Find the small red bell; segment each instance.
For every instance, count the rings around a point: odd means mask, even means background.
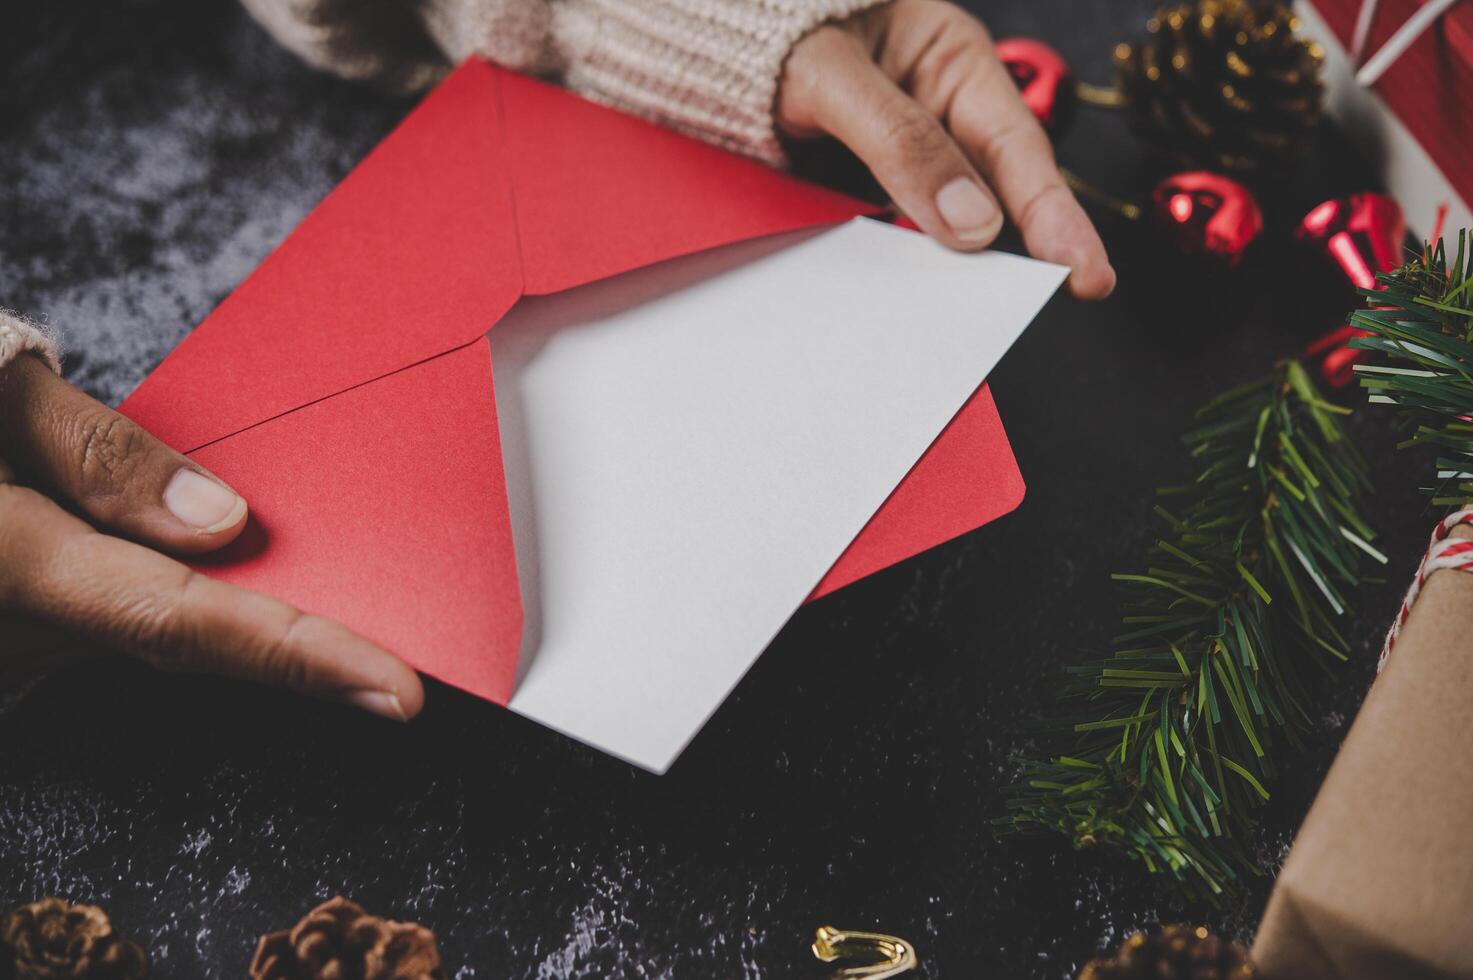
[[[1348,347],[1348,342],[1352,339],[1369,335],[1367,331],[1345,324],[1331,330],[1314,341],[1305,349],[1304,356],[1309,359],[1321,358],[1319,369],[1322,377],[1327,384],[1338,389],[1350,385],[1355,379],[1354,365],[1364,361],[1369,352]]]
[[[1309,211],[1301,221],[1294,236],[1300,241],[1322,249],[1356,288],[1376,289],[1376,274],[1391,271],[1405,262],[1403,251],[1407,230],[1401,209],[1395,200],[1383,194],[1367,192],[1325,201]]]
[[[1402,210],[1394,199],[1380,193],[1366,192],[1321,202],[1304,216],[1295,232],[1296,239],[1323,252],[1356,289],[1379,290],[1376,275],[1394,270],[1404,262],[1403,249],[1407,232]],[[1334,328],[1309,345],[1305,353],[1309,357],[1323,356],[1319,370],[1326,383],[1338,389],[1355,381],[1354,366],[1366,360],[1370,352],[1348,348],[1345,344],[1351,339],[1368,335],[1364,331],[1345,324]]]
[[[1153,214],[1156,222],[1185,254],[1206,254],[1227,268],[1236,266],[1249,246],[1261,232],[1263,225],[1262,211],[1250,189],[1233,179],[1208,171],[1187,171],[1169,177],[1156,186],[1152,196]]]
[[[1017,85],[1024,102],[1050,136],[1057,135],[1071,118],[1075,103],[1075,82],[1068,64],[1058,52],[1048,45],[1030,38],[1019,37],[1000,40],[994,45],[997,54]]]

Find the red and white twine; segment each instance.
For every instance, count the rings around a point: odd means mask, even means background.
[[[1378,663],[1378,672],[1383,668],[1421,590],[1431,573],[1444,569],[1453,569],[1473,573],[1473,540],[1453,539],[1449,536],[1454,528],[1463,524],[1473,524],[1473,509],[1464,509],[1449,515],[1434,528],[1430,544],[1418,568],[1410,587],[1388,632]]]

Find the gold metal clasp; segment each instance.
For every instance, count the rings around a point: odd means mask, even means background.
[[[914,948],[905,940],[889,935],[838,930],[829,925],[818,928],[812,948],[814,954],[821,962],[864,961],[843,968],[831,976],[837,980],[883,980],[917,969],[918,961]]]

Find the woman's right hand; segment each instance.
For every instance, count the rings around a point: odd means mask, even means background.
[[[136,657],[162,670],[210,673],[274,685],[304,694],[345,702],[392,719],[404,721],[420,711],[424,693],[417,673],[389,653],[334,622],[303,613],[283,602],[205,577],[164,554],[196,555],[217,550],[237,538],[247,523],[247,504],[233,490],[123,417],[72,387],[33,355],[23,354],[0,369],[0,679],[45,668],[80,637]]]
[[[863,160],[902,211],[923,230],[951,248],[972,252],[990,246],[1003,226],[1005,211],[1014,219],[1032,256],[1071,267],[1068,286],[1078,299],[1102,299],[1112,291],[1117,280],[1100,237],[1066,183],[1056,163],[1050,141],[1025,104],[982,23],[958,5],[940,0],[889,0],[818,28],[796,43],[785,64],[776,103],[776,119],[783,132],[794,139],[832,134]]]

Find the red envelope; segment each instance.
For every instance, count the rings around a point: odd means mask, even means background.
[[[253,519],[242,539],[204,566],[210,575],[281,597],[307,610],[339,620],[436,678],[505,705],[516,679],[522,617],[486,334],[522,297],[555,293],[691,253],[786,231],[840,223],[875,208],[479,61],[470,61],[432,92],[160,366],[121,407],[123,412],[233,485],[251,502]],[[813,599],[1000,516],[1020,503],[1024,486],[986,386],[975,394],[815,589]]]

